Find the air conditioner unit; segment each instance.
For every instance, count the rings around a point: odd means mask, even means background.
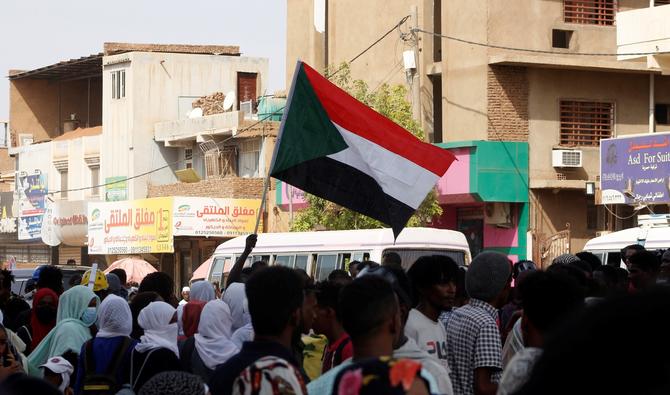
[[[577,168],[582,167],[582,158],[583,152],[580,150],[552,150],[552,166],[562,168]]]
[[[507,228],[512,226],[512,219],[510,203],[496,202],[491,203],[487,203],[485,207],[485,223],[488,224]]]
[[[245,117],[249,117],[252,115],[253,111],[253,101],[249,100],[250,101],[244,101],[240,102],[240,112],[244,113]]]

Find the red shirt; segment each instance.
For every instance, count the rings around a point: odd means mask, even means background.
[[[353,356],[353,348],[351,340],[347,333],[343,333],[341,337],[336,341],[328,346],[324,354],[322,369],[323,374],[332,368],[337,366]]]

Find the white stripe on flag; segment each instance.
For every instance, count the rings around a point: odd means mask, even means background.
[[[381,187],[384,193],[415,209],[422,203],[430,189],[434,186],[440,178],[432,172],[399,155],[388,150],[356,134],[351,132],[335,123],[333,123],[343,137],[349,147],[343,151],[327,156],[330,158],[355,168],[373,178]]]

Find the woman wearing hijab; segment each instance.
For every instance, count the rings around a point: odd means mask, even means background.
[[[95,323],[97,316],[97,309],[100,303],[99,299],[92,290],[85,286],[74,286],[61,295],[57,312],[56,325],[32,352],[28,359],[29,365],[29,374],[41,377],[42,371],[38,368],[51,357],[60,356],[68,352],[78,354],[83,344],[91,338],[91,333],[89,327]]]
[[[131,350],[136,346],[137,342],[129,337],[132,330],[132,318],[129,305],[122,297],[111,294],[101,303],[98,313],[99,318],[97,324],[99,330],[94,339],[87,342],[82,346],[79,356],[79,361],[77,371],[77,378],[74,388],[78,395],[86,385],[85,379],[87,375],[98,374],[115,374],[117,385],[121,385],[129,382],[128,374],[130,363]],[[94,371],[90,371],[90,367],[94,367]]]
[[[197,330],[201,311],[204,306],[204,304],[216,298],[215,289],[211,283],[203,280],[194,283],[190,288],[190,295],[188,303],[180,304],[177,308],[177,312],[180,340],[184,340],[194,335]],[[188,324],[186,321],[185,311],[190,304],[192,310],[188,316]],[[189,335],[186,331],[186,326],[189,326],[191,330]],[[199,306],[192,307],[197,304]]]
[[[137,393],[144,383],[157,374],[166,371],[181,370],[177,340],[176,309],[167,303],[159,301],[151,303],[140,312],[137,323],[144,329],[144,334],[132,352],[129,376],[131,388]]]
[[[183,322],[183,336],[179,336],[179,341],[184,341],[194,336],[198,332],[198,328],[200,321],[202,312],[207,302],[198,300],[196,301],[190,301],[185,305],[183,307],[182,324]]]
[[[140,292],[135,295],[130,303],[130,308],[132,316],[132,327],[131,338],[139,340],[144,333],[144,330],[139,326],[138,322],[138,318],[141,311],[152,302],[159,301],[164,301],[159,294],[155,292]]]
[[[34,349],[55,326],[59,299],[57,293],[49,288],[42,288],[35,293],[33,300],[33,307],[30,314],[30,320],[29,324],[23,326],[18,330],[17,334],[26,345],[25,353],[28,354]]]
[[[230,308],[232,319],[232,328],[233,334],[230,338],[236,346],[241,349],[244,342],[253,340],[254,333],[250,315],[248,309],[248,304],[245,292],[245,285],[242,283],[232,283],[226,290],[222,299]]]
[[[231,357],[239,352],[239,348],[234,345],[230,339],[232,333],[231,329],[232,319],[229,307],[223,302],[219,300],[212,300],[205,305],[199,324],[198,331],[193,337],[186,341],[180,349],[180,357],[184,370],[196,374],[208,382],[216,367],[225,362]]]

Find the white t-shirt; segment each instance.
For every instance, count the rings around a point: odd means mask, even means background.
[[[409,314],[408,320],[405,329],[405,335],[415,341],[419,348],[427,352],[430,356],[434,358],[450,373],[447,358],[446,331],[441,322],[432,320],[416,309],[412,309]]]
[[[509,395],[517,392],[528,380],[536,363],[542,355],[543,349],[528,347],[517,352],[505,368],[497,391],[497,395]]]

